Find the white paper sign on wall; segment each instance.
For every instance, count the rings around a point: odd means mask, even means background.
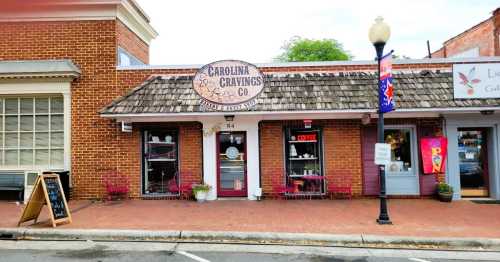
[[[500,98],[500,63],[484,63],[480,64],[453,64],[453,77],[454,99],[466,99],[489,98]]]
[[[376,165],[388,165],[391,161],[391,145],[386,143],[376,143],[375,146],[375,154],[374,161]]]

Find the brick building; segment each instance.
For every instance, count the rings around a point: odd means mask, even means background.
[[[176,196],[181,185],[204,182],[213,186],[208,199],[234,196],[254,199],[262,193],[269,195],[277,185],[288,185],[296,195],[325,195],[329,185],[348,185],[356,196],[378,195],[377,167],[373,164],[373,146],[376,139],[374,120],[377,114],[376,63],[372,61],[267,64],[247,65],[262,82],[262,90],[251,100],[206,109],[193,81],[206,66],[149,66],[149,44],[156,34],[144,12],[131,0],[114,0],[104,1],[72,0],[43,2],[29,8],[14,2],[1,11],[0,86],[2,133],[0,176],[40,170],[70,171],[73,199],[101,198],[106,194],[102,178],[112,170],[127,176],[131,197],[156,198]],[[385,137],[392,146],[392,161],[387,166],[388,194],[398,196],[424,196],[433,194],[436,180],[444,180],[461,189],[473,183],[474,192],[500,199],[500,169],[497,165],[499,143],[497,125],[500,121],[496,114],[500,100],[494,97],[476,97],[479,92],[459,99],[452,69],[457,66],[497,67],[500,59],[493,58],[452,58],[394,61],[397,111],[387,114]],[[450,159],[442,176],[424,175],[420,144],[422,138],[448,136]],[[488,172],[464,173],[463,150],[470,156],[475,153],[464,149],[464,141],[488,148],[488,152],[467,168],[488,166]],[[460,189],[455,191],[457,199],[464,195]],[[475,176],[472,182],[462,177]],[[239,107],[250,102],[255,103],[247,107]]]
[[[500,8],[498,8],[492,12],[492,16],[476,25],[449,39],[443,43],[443,47],[431,54],[432,58],[444,58],[448,57],[452,58],[467,57],[492,56],[500,56]]]

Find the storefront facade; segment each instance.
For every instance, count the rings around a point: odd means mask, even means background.
[[[470,115],[450,115],[446,116],[446,135],[449,140],[449,155],[447,177],[449,183],[456,189],[454,193],[454,199],[460,199],[466,197],[487,197],[495,199],[500,199],[500,188],[498,158],[499,160],[498,150],[499,146],[498,127],[500,119],[498,116],[477,114]]]
[[[337,101],[331,99],[332,93],[338,90],[351,95],[357,92],[370,92],[369,74],[335,72],[336,66],[329,67],[331,73],[323,74],[319,71],[315,74],[301,73],[293,75],[284,74],[282,70],[297,70],[293,67],[263,68],[266,84],[253,109],[234,111],[200,111],[196,108],[201,98],[192,91],[192,80],[199,68],[193,68],[179,76],[169,74],[175,69],[161,68],[151,71],[140,67],[119,69],[127,76],[147,70],[153,75],[165,75],[163,80],[148,80],[149,86],[155,86],[155,91],[144,85],[101,112],[103,117],[131,123],[149,121],[197,121],[200,125],[203,144],[203,165],[200,180],[213,186],[209,199],[233,196],[254,199],[263,194],[270,194],[276,184],[285,184],[294,188],[297,195],[323,195],[328,192],[328,184],[349,184],[355,196],[378,196],[379,184],[377,169],[373,161],[373,148],[376,138],[376,108],[368,104],[374,103],[374,97],[364,96],[351,101],[349,95],[342,97]],[[417,197],[434,195],[437,181],[452,181],[452,155],[457,152],[450,143],[447,163],[450,167],[440,174],[423,174],[420,144],[422,138],[448,136],[448,112],[479,113],[478,109],[458,105],[456,109],[433,107],[438,104],[446,105],[463,102],[453,99],[453,83],[450,71],[452,64],[427,64],[428,69],[438,65],[443,72],[434,73],[426,70],[411,74],[397,74],[395,82],[402,92],[396,95],[399,107],[395,112],[387,114],[385,133],[386,142],[392,144],[392,163],[386,167],[388,192],[390,196]],[[175,86],[182,95],[170,97],[175,101],[155,101],[159,105],[164,105],[163,109],[157,107],[150,112],[144,112],[129,105],[142,104],[139,97],[160,92],[168,92],[170,86]],[[238,149],[236,158],[242,165],[232,166],[223,156],[232,144]],[[364,104],[359,108],[349,108],[339,100]],[[332,109],[310,108],[311,104],[303,101],[320,101],[312,106]],[[368,89],[351,90],[351,86],[364,86]],[[178,112],[153,112],[158,110],[178,110]],[[343,105],[345,109],[334,108],[333,104]],[[303,67],[305,73],[314,68]],[[232,173],[226,169],[240,170]],[[351,84],[343,86],[346,80]]]
[[[128,177],[131,198],[171,198],[181,185],[204,182],[212,186],[208,199],[234,197],[253,200],[273,192],[276,185],[287,185],[297,195],[324,196],[331,185],[348,185],[355,197],[379,195],[379,181],[373,155],[376,138],[377,96],[374,61],[319,62],[307,63],[257,64],[254,77],[261,76],[261,82],[254,78],[247,81],[263,87],[261,91],[249,95],[252,99],[230,104],[227,108],[211,107],[195,89],[192,81],[203,66],[149,66],[149,43],[156,35],[145,14],[130,1],[106,3],[79,0],[83,3],[68,10],[56,3],[49,9],[62,11],[49,15],[43,12],[28,14],[20,10],[10,10],[1,23],[0,34],[6,45],[0,51],[0,107],[3,124],[0,175],[41,170],[71,171],[72,199],[97,199],[105,197],[103,175],[111,170]],[[386,114],[385,141],[391,144],[391,163],[386,166],[388,193],[393,196],[416,197],[433,195],[437,181],[446,181],[454,186],[456,200],[467,195],[500,199],[498,123],[499,99],[495,97],[469,99],[454,95],[453,64],[475,65],[500,63],[499,57],[485,58],[430,59],[394,61],[396,111]],[[444,136],[448,137],[449,145],[445,172],[438,175],[423,174],[420,145],[422,138]]]

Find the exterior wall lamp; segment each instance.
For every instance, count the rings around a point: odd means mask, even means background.
[[[378,71],[378,89],[380,89],[381,82],[380,79],[380,61],[383,55],[383,50],[386,43],[389,40],[391,31],[389,26],[384,22],[382,17],[380,16],[375,19],[375,23],[370,27],[368,36],[370,41],[374,46],[376,51],[378,66],[377,73]],[[380,209],[379,216],[377,220],[378,224],[392,224],[389,217],[387,209],[386,183],[385,178],[385,168],[383,165],[379,165],[380,189],[380,193],[379,197],[380,201]],[[384,143],[384,114],[379,107],[378,114],[378,125],[377,136],[378,136],[377,143]],[[380,91],[379,94],[379,105],[382,98],[380,96]]]
[[[361,120],[362,125],[369,125],[371,122],[371,115],[368,113],[366,113],[362,115]]]
[[[225,121],[232,122],[233,121],[235,116],[233,115],[224,115]]]

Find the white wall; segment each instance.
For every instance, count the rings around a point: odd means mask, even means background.
[[[203,168],[204,182],[212,186],[212,189],[209,193],[208,199],[213,200],[217,199],[217,167],[216,163],[217,159],[216,152],[217,152],[216,137],[217,132],[222,131],[242,131],[246,132],[247,154],[247,194],[249,200],[256,200],[255,193],[260,186],[259,181],[260,176],[259,159],[259,139],[258,124],[261,118],[257,116],[235,116],[233,122],[227,122],[223,116],[208,116],[198,119],[203,125]]]

